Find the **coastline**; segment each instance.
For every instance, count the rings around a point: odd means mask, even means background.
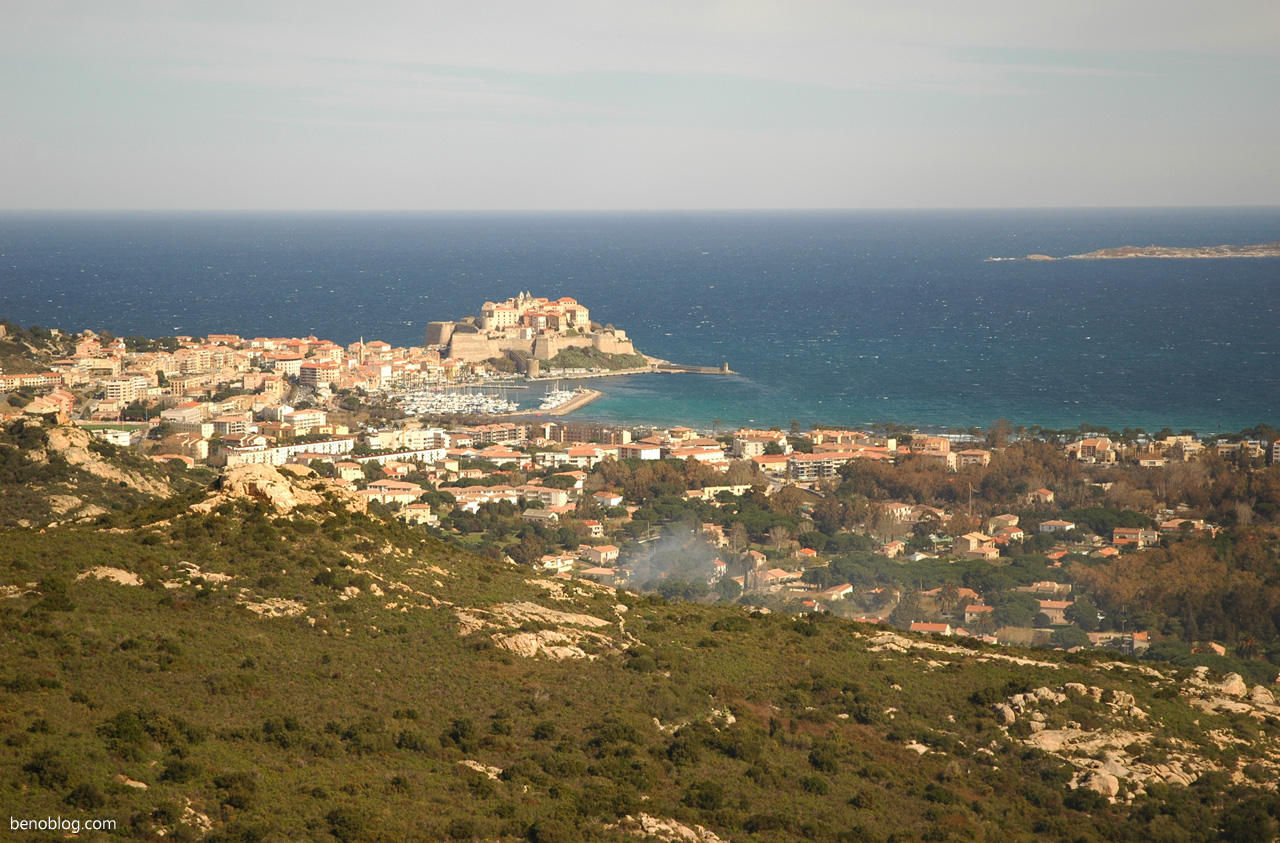
[[[575,380],[651,373],[655,371],[652,367],[635,368],[614,370],[599,372],[591,372],[568,374],[542,374],[525,378],[529,382],[545,382],[563,380]]]

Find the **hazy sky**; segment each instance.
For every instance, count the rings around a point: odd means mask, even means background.
[[[0,208],[419,209],[814,208],[1280,204],[1280,2],[1127,2],[1123,0],[875,2],[724,2],[621,0],[489,2],[483,0],[347,3],[314,0],[183,2],[4,0],[0,4]]]

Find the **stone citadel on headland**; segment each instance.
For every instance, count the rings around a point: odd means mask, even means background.
[[[478,362],[505,356],[522,357],[530,361],[550,360],[563,350],[571,348],[592,348],[603,353],[632,355],[637,353],[632,342],[623,331],[610,325],[602,326],[591,322],[588,309],[569,296],[554,301],[525,292],[502,303],[484,302],[479,319],[470,317],[454,322],[429,322],[425,334],[425,344],[429,346],[448,346],[448,356],[468,362]]]

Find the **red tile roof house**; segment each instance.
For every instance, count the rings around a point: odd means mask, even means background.
[[[986,550],[992,549],[992,537],[979,532],[967,532],[955,540],[955,545],[951,548],[957,556],[962,556],[969,559],[983,559],[988,557]],[[993,555],[999,556],[1001,551],[996,551]]]
[[[952,636],[954,631],[950,624],[940,623],[913,622],[910,626],[910,631],[945,636]]]
[[[572,570],[576,561],[574,557],[568,554],[548,554],[541,557],[537,566],[544,570],[560,572],[567,572]]]
[[[724,533],[724,529],[721,525],[717,525],[713,523],[701,523],[701,533],[719,548],[727,545],[727,539]]]
[[[1011,542],[1022,542],[1025,538],[1025,532],[1019,527],[1013,526],[1011,527],[1005,527],[996,532],[995,538],[996,544],[1007,544]]]
[[[959,587],[956,591],[956,596],[958,600],[965,600],[978,601],[981,597],[976,591],[967,587]],[[920,592],[924,596],[929,596],[937,598],[942,592],[942,586],[931,590]]]
[[[361,494],[372,500],[388,504],[398,503],[404,505],[415,502],[423,493],[423,488],[416,484],[391,480],[380,480],[369,484],[368,488]]]
[[[750,458],[752,462],[763,471],[779,474],[785,473],[789,457],[785,455],[763,455]]]
[[[882,505],[882,512],[888,517],[898,521],[904,521],[910,518],[914,507],[909,504],[898,502],[893,502]]]
[[[1137,527],[1116,527],[1113,531],[1113,539],[1112,544],[1119,546],[1130,544],[1140,547],[1147,547],[1159,543],[1159,532],[1153,529]]]
[[[905,543],[896,540],[885,544],[880,549],[880,554],[891,559],[899,555],[905,551]]]
[[[438,517],[434,515],[429,504],[423,503],[411,503],[404,507],[399,516],[407,522],[417,524],[432,524],[438,522]]]
[[[1016,527],[1020,520],[1019,516],[1011,514],[1003,514],[987,520],[986,528],[988,533],[994,533],[998,532],[1003,528],[1012,527]]]
[[[965,613],[964,622],[967,624],[972,624],[976,622],[977,618],[984,614],[988,614],[994,612],[994,607],[979,604],[971,605],[965,607]]]
[[[581,554],[584,558],[598,566],[602,566],[607,563],[616,562],[619,555],[619,549],[612,545],[604,545],[596,547],[587,547],[582,549]]]
[[[792,572],[777,568],[767,570],[764,575],[764,583],[766,587],[779,586],[784,583],[794,581],[800,579],[801,575],[799,572]]]
[[[1056,625],[1064,625],[1068,623],[1065,617],[1065,610],[1073,605],[1074,601],[1039,600],[1040,611],[1048,616],[1051,624]]]

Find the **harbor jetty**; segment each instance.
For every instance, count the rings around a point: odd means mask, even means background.
[[[718,367],[708,366],[699,366],[669,363],[665,361],[654,365],[653,370],[660,373],[679,373],[733,375],[738,373],[730,369],[727,362]]]
[[[543,411],[543,415],[558,416],[568,415],[603,396],[603,392],[595,390],[580,389],[574,397],[550,410]]]

